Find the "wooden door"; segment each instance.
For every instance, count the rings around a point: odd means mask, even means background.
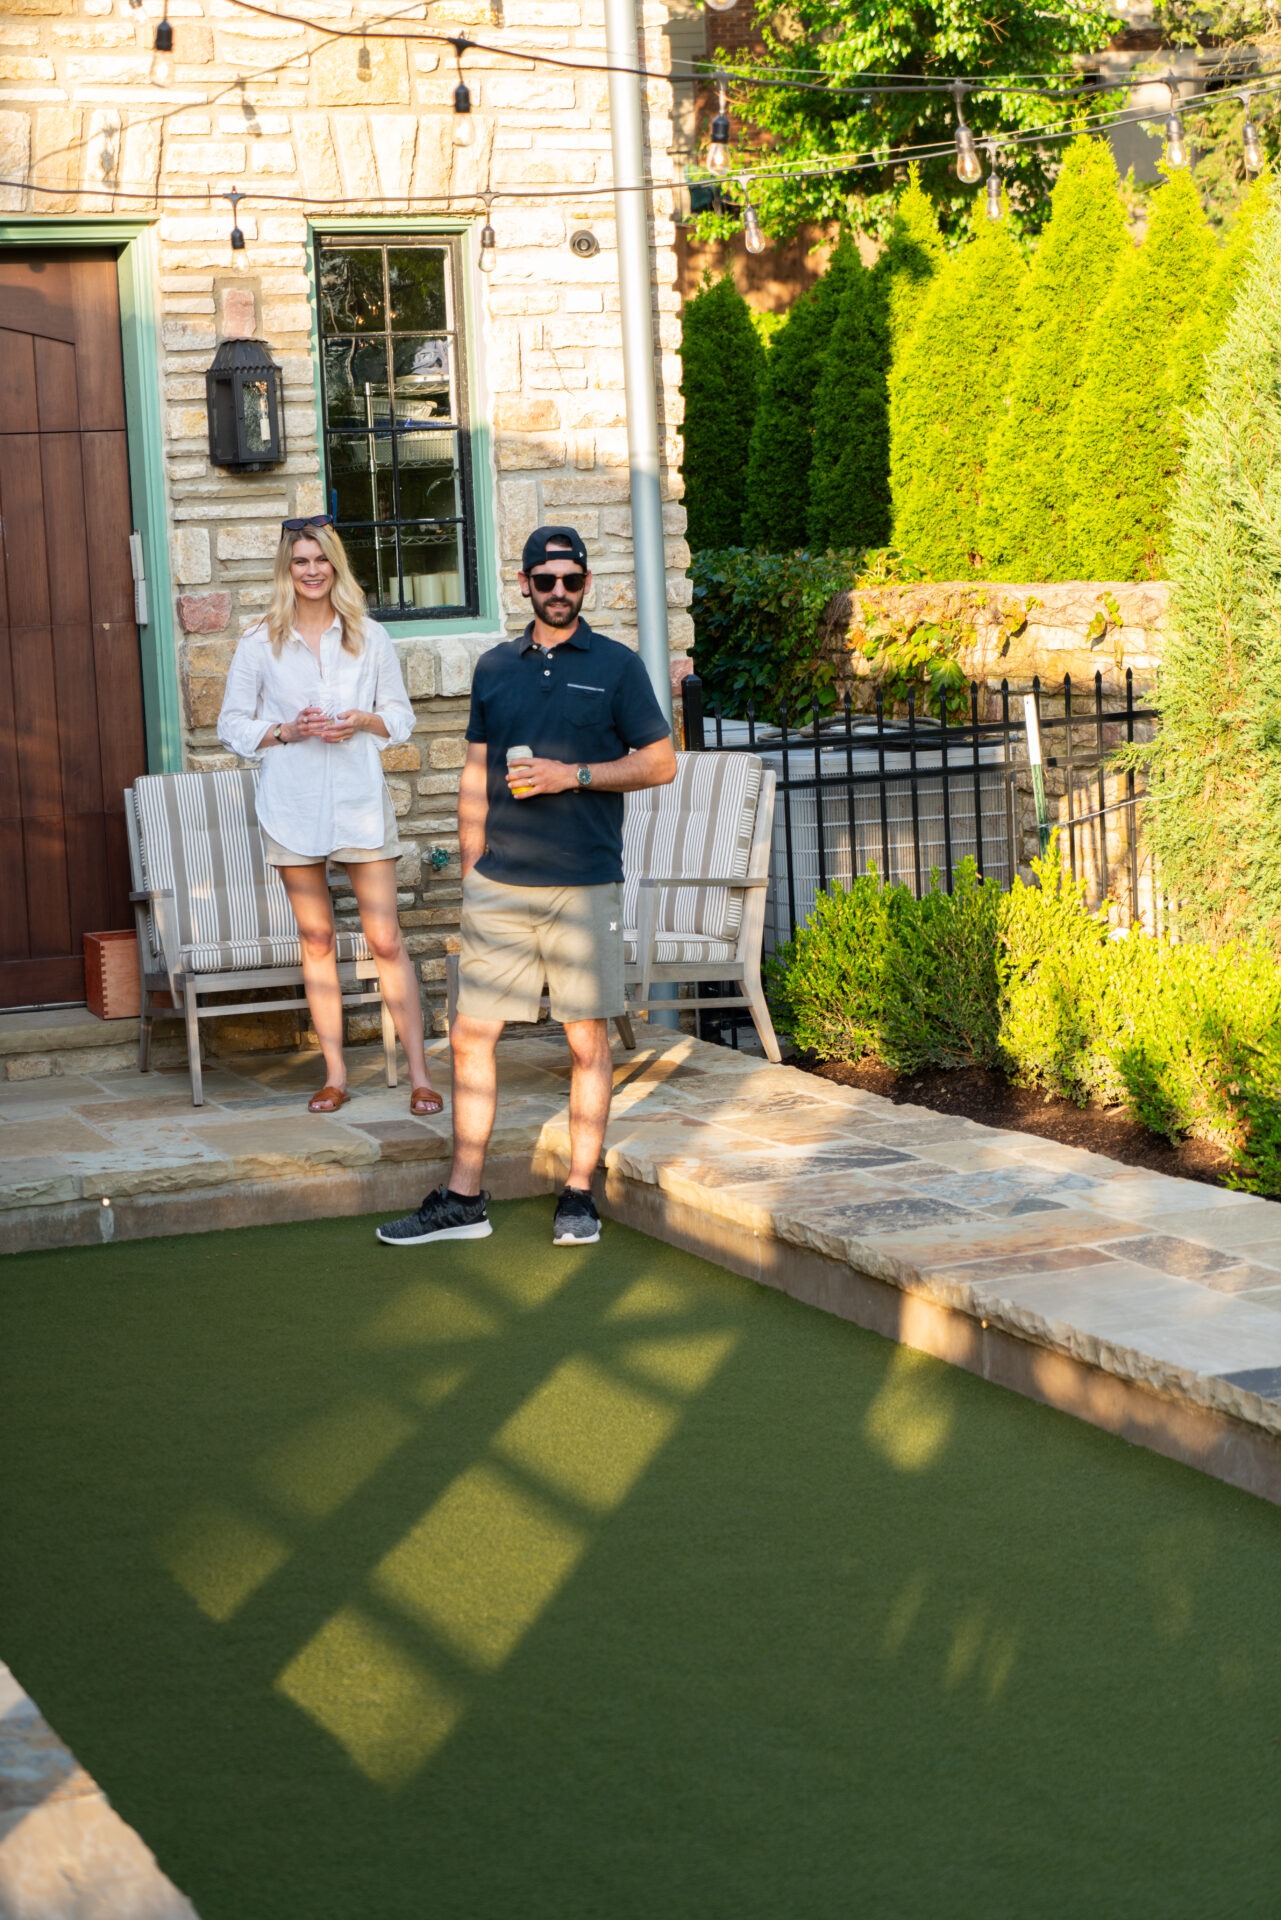
[[[128,550],[131,516],[115,256],[99,251],[0,252],[0,1006],[43,1005],[84,999],[82,934],[132,925],[122,791],[145,766],[140,654]]]

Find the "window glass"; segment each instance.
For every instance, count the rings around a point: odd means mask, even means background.
[[[319,242],[318,272],[326,467],[329,501],[358,578],[379,618],[394,620],[477,611],[474,525],[461,338],[456,324],[455,261],[452,246],[439,240],[387,244],[338,238]]]

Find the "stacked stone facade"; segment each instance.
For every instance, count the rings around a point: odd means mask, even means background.
[[[265,608],[280,519],[324,506],[314,346],[313,223],[394,216],[482,223],[481,193],[492,190],[497,265],[468,286],[482,414],[492,430],[492,462],[476,462],[475,490],[489,489],[497,532],[496,622],[486,635],[434,626],[398,643],[419,722],[411,742],[385,758],[405,842],[401,901],[427,989],[436,1001],[458,896],[454,803],[472,665],[478,653],[527,619],[514,576],[525,532],[545,519],[573,521],[589,543],[596,583],[586,609],[595,626],[635,645],[635,606],[607,78],[468,49],[463,64],[473,103],[470,144],[456,144],[454,51],[447,46],[397,37],[375,0],[328,0],[321,11],[267,0],[299,20],[275,20],[226,0],[170,0],[174,53],[167,73],[152,55],[158,0],[0,0],[0,180],[2,214],[154,216],[173,610],[155,609],[163,645],[175,649],[188,765],[205,766],[221,759],[214,729],[227,664],[238,636]],[[671,650],[679,658],[691,640],[679,476],[679,311],[672,217],[671,86],[661,77],[647,84],[654,330],[662,440]],[[288,460],[261,475],[221,472],[208,462],[204,374],[221,339],[262,338],[283,370]],[[396,18],[396,28],[478,37],[494,48],[549,52],[571,62],[605,61],[602,0],[437,0]],[[664,5],[637,0],[642,61],[659,76],[667,64]],[[245,195],[237,216],[248,246],[230,251],[231,210],[217,195],[235,187]],[[581,228],[596,236],[599,252],[579,258],[568,241]]]

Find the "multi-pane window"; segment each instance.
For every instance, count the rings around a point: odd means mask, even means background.
[[[330,504],[358,578],[375,612],[388,619],[477,612],[475,541],[457,257],[452,243],[437,236],[420,242],[337,236],[318,243],[318,282],[326,463]]]

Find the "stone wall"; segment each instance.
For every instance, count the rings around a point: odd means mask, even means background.
[[[280,519],[324,506],[312,344],[313,291],[308,219],[333,218],[328,206],[275,204],[265,196],[321,196],[356,230],[365,216],[483,217],[477,195],[491,186],[498,245],[494,271],[471,284],[484,416],[492,430],[492,469],[475,471],[476,490],[490,489],[496,521],[499,618],[490,634],[451,632],[448,623],[398,642],[419,723],[411,742],[385,756],[407,851],[400,872],[405,919],[434,1009],[458,896],[454,802],[471,670],[478,652],[527,620],[514,575],[525,533],[541,520],[573,521],[585,534],[596,580],[586,611],[596,626],[635,645],[635,607],[607,75],[525,66],[494,53],[465,52],[472,143],[455,145],[454,56],[449,47],[382,37],[340,37],[238,9],[232,0],[173,0],[174,60],[166,76],[152,58],[157,0],[0,0],[0,177],[38,184],[0,188],[0,210],[29,214],[155,214],[167,490],[175,596],[172,618],[189,765],[217,763],[215,725],[227,663],[239,635],[265,608]],[[654,305],[672,652],[686,654],[691,640],[680,480],[679,313],[672,218],[670,84],[657,77],[647,87]],[[203,376],[222,338],[263,338],[284,372],[288,463],[270,473],[236,475],[209,466]],[[476,35],[498,48],[537,48],[574,61],[604,60],[602,0],[438,0],[405,26]],[[665,6],[637,0],[643,60],[658,75],[666,69]],[[360,0],[325,13],[353,27],[386,17],[378,0]],[[212,195],[239,187],[246,252],[230,253],[231,209]],[[586,227],[600,243],[593,258],[570,252],[569,235]],[[147,203],[159,192],[191,196],[190,205]],[[431,869],[433,847],[451,856],[442,873]],[[451,196],[415,210],[409,195]],[[503,193],[534,191],[549,197],[517,201]]]

